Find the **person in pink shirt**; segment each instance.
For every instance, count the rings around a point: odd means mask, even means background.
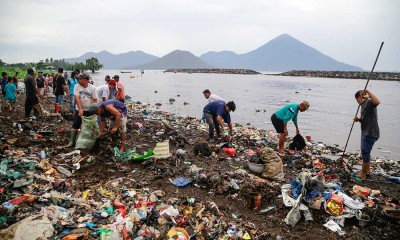
[[[120,76],[116,75],[112,78],[117,82],[117,84],[116,88],[117,86],[116,98],[117,100],[123,103],[125,102],[125,93],[123,84],[120,82],[119,77]]]

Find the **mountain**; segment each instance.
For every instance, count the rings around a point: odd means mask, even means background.
[[[173,68],[185,69],[194,68],[213,68],[212,66],[206,63],[188,51],[176,50],[150,63],[139,65],[133,68],[138,68],[156,70],[161,70]]]
[[[237,54],[231,51],[229,51],[215,52],[211,51],[200,56],[200,60],[201,59],[205,62],[210,64],[214,66],[218,66],[220,68],[240,68],[241,64],[240,59],[240,55]]]
[[[75,58],[69,58],[64,60],[70,63],[79,62],[84,62],[88,58],[94,57],[98,59],[101,64],[103,64],[103,69],[123,69],[129,66],[146,64],[155,60],[159,58],[158,57],[148,54],[142,51],[131,51],[126,53],[116,54],[111,53],[107,51],[102,51],[97,53],[91,52],[86,53],[79,57]]]
[[[64,59],[69,63],[80,62],[85,62],[86,58],[95,57],[104,65],[104,69],[159,69],[180,68],[184,69],[193,68],[231,68],[250,69],[258,71],[278,71],[280,72],[294,70],[310,70],[341,71],[364,71],[361,68],[337,61],[334,59],[307,45],[287,34],[282,34],[258,48],[247,53],[240,54],[230,51],[212,52],[208,52],[198,57],[187,51],[176,50],[160,58],[141,51],[131,51],[126,53],[114,54],[107,51],[102,51],[97,53],[91,52],[86,53],[77,58]]]
[[[335,70],[340,71],[364,71],[361,68],[337,61],[330,57],[307,45],[287,34],[283,34],[254,50],[244,54],[237,54],[233,52],[224,51],[222,52],[209,52],[200,56],[200,59],[219,68],[246,68],[261,71],[278,71],[301,70],[322,70],[331,71]]]

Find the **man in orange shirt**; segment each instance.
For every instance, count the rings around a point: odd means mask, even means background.
[[[120,82],[119,77],[120,76],[116,75],[112,78],[117,82],[116,88],[117,86],[116,99],[119,101],[123,103],[125,102],[125,93],[123,84]]]

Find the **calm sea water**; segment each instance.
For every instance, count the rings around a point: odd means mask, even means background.
[[[302,136],[310,135],[314,141],[319,141],[329,145],[336,144],[343,148],[346,142],[357,107],[354,97],[354,93],[365,86],[366,80],[333,79],[298,77],[288,77],[261,75],[192,74],[182,73],[164,73],[160,71],[147,71],[141,76],[139,72],[125,73],[115,70],[104,70],[91,74],[96,86],[104,84],[105,75],[113,76],[117,73],[125,86],[126,91],[133,99],[152,104],[162,103],[161,110],[197,117],[201,117],[203,107],[208,103],[201,92],[207,88],[212,92],[222,97],[227,101],[234,100],[238,108],[231,115],[233,122],[245,124],[264,129],[274,129],[270,117],[275,111],[289,103],[298,103],[304,100],[309,101],[311,106],[308,112],[299,113],[298,122]],[[400,82],[371,80],[368,89],[380,99],[381,103],[378,109],[378,114],[381,136],[373,150],[372,155],[400,160],[400,139],[399,135],[400,119]],[[355,152],[359,150],[360,140],[360,126],[357,122],[353,129],[347,150]],[[288,128],[290,137],[295,135],[295,126],[290,122]],[[175,98],[175,102],[171,105],[168,98]],[[183,105],[186,101],[190,105]]]

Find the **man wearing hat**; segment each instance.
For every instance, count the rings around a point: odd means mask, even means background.
[[[216,131],[218,138],[221,138],[221,132],[224,136],[224,123],[227,123],[232,137],[233,133],[233,129],[230,116],[230,111],[235,111],[236,107],[235,102],[231,101],[227,103],[221,100],[211,102],[206,105],[203,110],[204,115],[209,126],[209,137],[210,143],[214,143],[214,128]]]
[[[96,88],[97,96],[98,94],[99,102],[100,104],[106,100],[115,99],[115,90],[116,82],[114,79],[107,81],[107,84],[103,85],[100,86]]]
[[[123,152],[125,149],[126,133],[127,113],[127,109],[124,103],[116,100],[107,100],[100,105],[96,104],[91,106],[89,110],[91,114],[96,114],[101,118],[100,130],[99,134],[101,135],[105,132],[106,122],[106,117],[112,121],[110,123],[111,133],[115,134],[119,128],[120,131],[121,139],[120,149],[119,147],[120,152]]]
[[[115,75],[113,78],[116,82],[117,83],[116,88],[117,88],[116,97],[117,100],[123,103],[125,102],[125,93],[123,84],[121,83],[118,75]]]
[[[355,93],[355,98],[357,102],[361,107],[360,116],[353,119],[356,122],[361,122],[361,154],[363,162],[362,165],[362,171],[357,176],[364,180],[366,179],[367,175],[371,172],[370,167],[370,155],[375,142],[379,139],[380,135],[380,131],[378,123],[377,107],[380,103],[380,101],[373,93],[368,90],[360,90]]]
[[[302,103],[298,104],[289,104],[275,112],[271,117],[271,119],[272,123],[276,130],[280,135],[278,145],[278,151],[283,153],[284,149],[284,144],[285,140],[288,135],[287,124],[290,120],[292,120],[296,128],[296,132],[298,135],[299,131],[299,130],[297,122],[298,112],[304,112],[304,111],[309,109],[310,105],[308,101],[303,101]]]
[[[69,143],[66,147],[74,147],[77,139],[78,131],[81,127],[82,123],[82,116],[91,116],[89,109],[92,104],[98,102],[98,99],[95,87],[88,82],[90,78],[88,74],[78,74],[78,84],[74,88],[74,93],[76,105],[76,109],[74,115],[71,134],[71,138]]]

